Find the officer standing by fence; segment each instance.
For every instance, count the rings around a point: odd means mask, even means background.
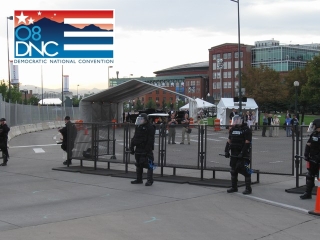
[[[306,189],[303,195],[300,196],[301,199],[311,199],[312,197],[312,190],[315,185],[315,177],[320,177],[318,176],[319,172],[320,156],[320,119],[315,119],[314,121],[310,123],[308,130],[308,132],[312,132],[307,142],[305,147],[304,158],[308,163],[307,164],[307,169],[308,171],[306,177]]]
[[[72,163],[72,151],[74,147],[74,143],[77,135],[77,130],[74,124],[72,124],[70,120],[70,116],[66,116],[64,120],[65,120],[65,127],[57,130],[62,134],[63,138],[61,147],[67,154],[67,160],[66,160],[62,163],[65,165],[71,165]]]
[[[10,130],[10,129],[6,123],[6,119],[5,118],[1,118],[0,121],[0,148],[2,152],[3,160],[3,162],[0,166],[7,166],[7,164],[9,157],[7,141],[8,141],[8,133]]]
[[[154,158],[153,154],[155,137],[155,127],[148,121],[147,114],[143,113],[137,117],[135,124],[135,132],[133,138],[131,139],[131,143],[130,147],[131,153],[135,155],[136,163],[135,162],[136,170],[136,180],[132,181],[131,180],[131,184],[142,184],[143,182],[142,178],[143,172],[143,168],[147,168],[147,181],[145,186],[151,186],[153,183],[153,164]]]
[[[252,137],[252,132],[245,122],[244,124],[243,118],[239,115],[235,115],[232,120],[232,127],[229,132],[229,137],[225,149],[225,157],[228,158],[230,157],[231,177],[231,184],[232,184],[231,188],[227,190],[228,193],[237,192],[238,190],[237,181],[238,183],[238,173],[244,175],[245,179],[245,184],[246,188],[243,194],[252,194],[251,181],[251,171],[249,167],[250,161],[250,152]],[[229,152],[231,149],[231,157]]]

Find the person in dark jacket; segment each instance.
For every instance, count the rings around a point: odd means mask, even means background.
[[[315,177],[319,178],[320,155],[320,119],[315,119],[314,121],[310,123],[308,130],[308,132],[312,132],[306,144],[304,154],[304,158],[307,162],[307,169],[308,171],[306,175],[306,189],[304,193],[300,197],[300,199],[304,200],[305,199],[311,199],[312,197],[312,191],[315,185]]]
[[[7,124],[6,125],[6,120],[5,118],[1,118],[0,121],[0,148],[2,152],[3,160],[3,162],[0,166],[7,166],[7,163],[9,158],[8,145],[7,146],[8,138],[8,134],[10,130],[10,126],[9,128]]]
[[[232,120],[232,127],[229,132],[229,137],[225,149],[225,157],[230,159],[230,163],[231,171],[230,169],[231,177],[231,188],[226,191],[229,193],[237,192],[238,190],[237,181],[238,183],[238,173],[242,174],[245,178],[245,184],[246,188],[243,194],[252,194],[251,181],[251,170],[249,169],[250,161],[250,153],[252,137],[252,133],[251,130],[244,121],[244,119],[239,115],[235,115]],[[231,155],[229,154],[231,149]]]
[[[74,124],[71,123],[70,118],[69,116],[66,116],[64,120],[65,120],[65,127],[57,130],[62,134],[63,137],[61,147],[67,154],[67,160],[66,160],[62,163],[65,165],[71,165],[72,163],[72,151],[74,147],[74,143],[77,135],[77,130]]]
[[[136,125],[135,132],[130,145],[131,154],[135,154],[136,164],[135,162],[136,170],[136,180],[132,181],[131,180],[131,184],[143,184],[142,176],[143,172],[143,168],[147,168],[147,181],[145,186],[151,186],[153,183],[153,171],[154,163],[153,165],[154,158],[153,154],[155,137],[155,127],[148,121],[147,114],[143,113],[137,117],[135,124]]]

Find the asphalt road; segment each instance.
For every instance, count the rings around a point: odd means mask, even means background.
[[[119,240],[146,239],[202,239],[276,239],[287,240],[298,239],[311,240],[319,238],[320,218],[309,214],[308,210],[314,209],[315,199],[302,201],[297,194],[289,194],[284,190],[295,186],[295,178],[291,176],[262,175],[259,184],[253,185],[253,195],[245,196],[240,193],[227,194],[225,188],[208,187],[160,182],[155,182],[151,188],[143,185],[130,185],[130,179],[106,176],[57,171],[51,169],[62,166],[63,157],[60,147],[56,142],[58,135],[57,130],[48,130],[40,132],[32,133],[19,136],[10,141],[10,159],[7,167],[0,167],[0,239],[10,240],[77,239],[115,239]],[[173,152],[183,148],[195,147],[191,145],[172,145],[167,148]],[[195,175],[193,171],[185,169],[184,175]],[[177,158],[183,159],[184,155],[177,154]],[[78,161],[74,160],[74,166]]]

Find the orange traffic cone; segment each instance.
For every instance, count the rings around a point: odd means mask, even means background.
[[[308,213],[314,215],[320,216],[320,174],[318,177],[318,183],[317,192],[315,204],[315,209],[313,211],[309,211]],[[320,173],[320,167],[319,169],[319,175]]]
[[[84,130],[84,135],[88,135],[88,130],[86,126]]]

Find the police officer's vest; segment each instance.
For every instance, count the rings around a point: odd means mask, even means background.
[[[245,130],[247,129],[240,127],[242,126],[234,126],[230,131],[230,138],[231,142],[230,147],[231,150],[241,151],[244,145],[245,141]]]
[[[310,149],[310,153],[311,157],[318,155],[318,159],[320,157],[319,152],[320,154],[320,132],[316,131],[315,130],[312,134],[310,140],[311,140],[310,144],[311,142]]]

